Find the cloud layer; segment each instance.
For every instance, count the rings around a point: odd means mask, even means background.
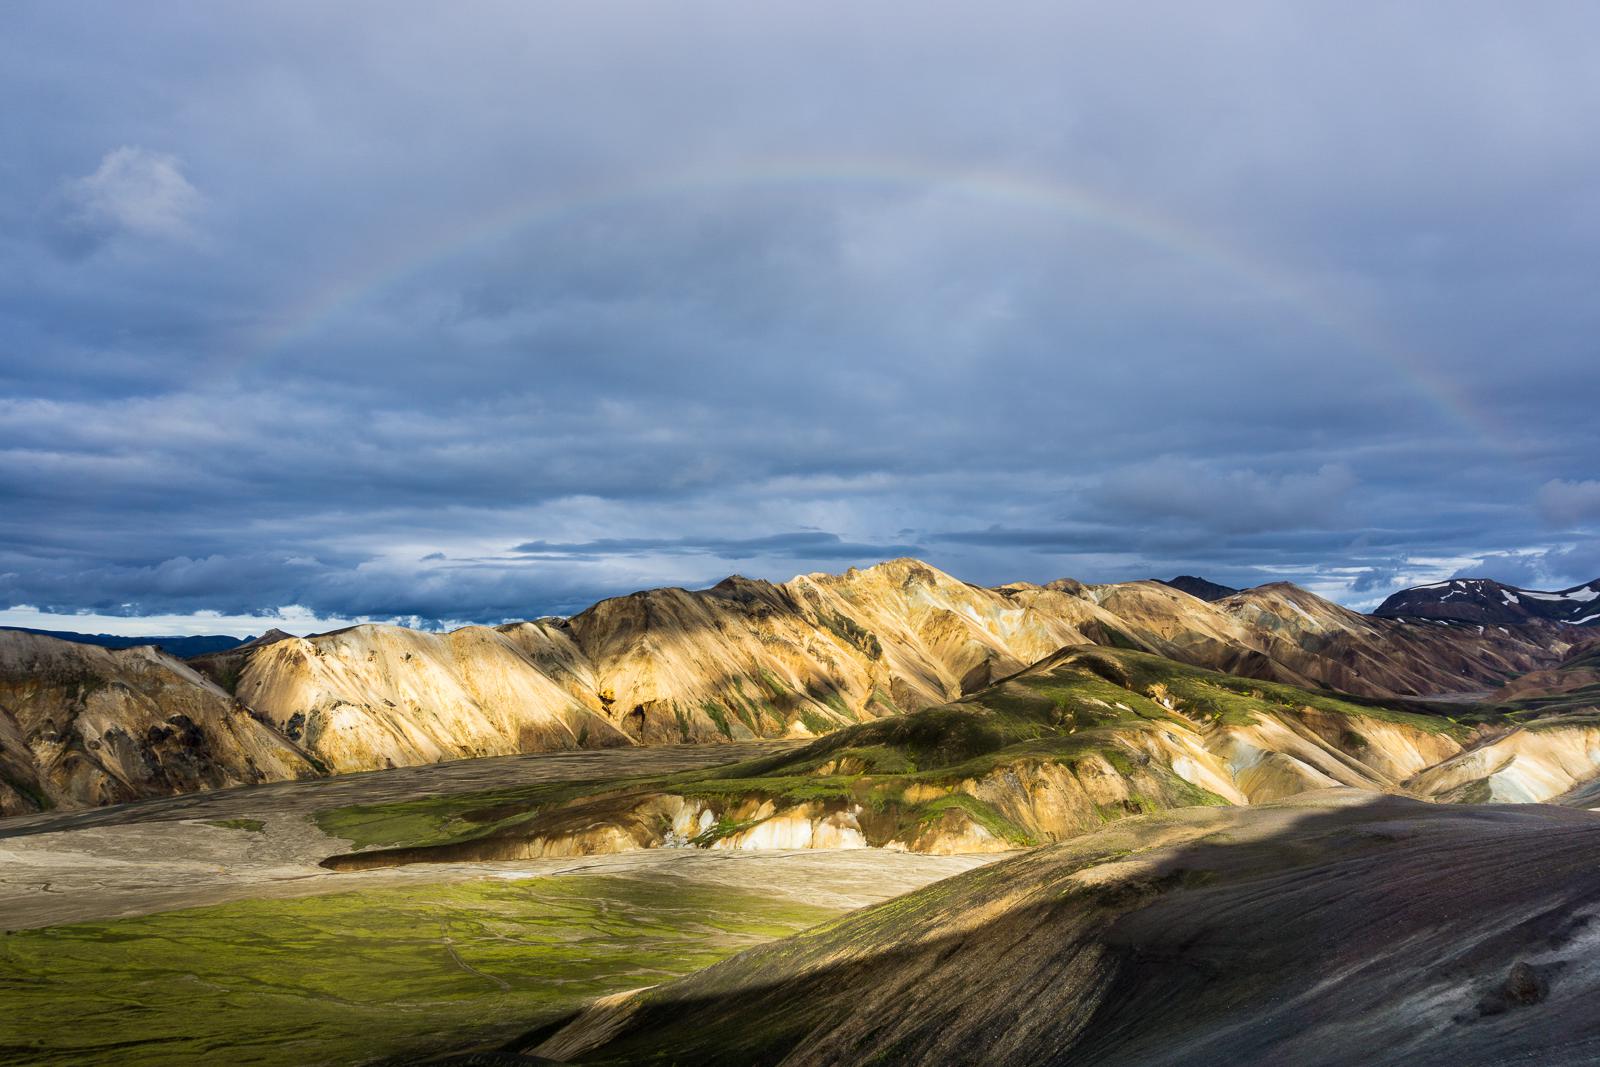
[[[1334,4],[1102,9],[1021,3],[981,12],[958,5],[533,5],[484,1],[467,7],[218,3],[197,10],[19,4],[0,43],[0,93],[49,105],[11,110],[0,210],[0,605],[125,616],[270,613],[294,604],[319,617],[489,621],[559,612],[644,585],[712,583],[729,570],[776,578],[914,552],[970,580],[1120,579],[1186,572],[1237,585],[1287,577],[1355,604],[1458,570],[1558,586],[1600,574],[1595,276],[1600,265],[1600,144],[1586,135],[1600,92],[1588,49],[1600,19],[1588,5],[1425,4],[1370,14]]]
[[[185,241],[193,236],[195,219],[203,204],[199,193],[187,180],[176,157],[133,146],[122,146],[106,153],[92,173],[64,182],[63,197],[68,207],[62,222],[68,227],[98,240],[125,234],[135,239],[148,238]]]

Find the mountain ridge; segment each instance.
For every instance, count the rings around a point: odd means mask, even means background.
[[[1405,589],[1391,595],[1373,611],[1374,616],[1397,618],[1418,618],[1462,621],[1488,625],[1511,625],[1537,620],[1576,626],[1600,626],[1600,579],[1557,591],[1532,590],[1482,578],[1466,579],[1456,578]]]
[[[903,558],[838,574],[817,572],[780,584],[734,576],[704,590],[652,589],[602,601],[570,618],[465,627],[442,635],[373,623],[301,638],[277,634],[183,663],[149,650],[168,675],[209,692],[198,698],[275,735],[276,743],[332,774],[487,755],[609,746],[813,737],[851,725],[957,701],[1072,645],[1121,647],[1232,675],[1369,698],[1491,690],[1528,671],[1555,667],[1575,651],[1578,630],[1540,621],[1503,629],[1363,616],[1288,584],[1263,585],[1211,603],[1155,581],[1092,586],[1066,579],[986,588],[961,581],[918,560]],[[0,680],[0,708],[26,702],[29,719],[0,729],[0,758],[20,782],[25,766],[51,783],[54,804],[93,804],[176,789],[150,761],[104,766],[82,756],[88,737],[57,744],[61,724],[81,720],[91,690],[136,691],[118,665],[62,643],[87,687],[33,691],[27,669],[14,663]],[[229,779],[267,773],[242,762]],[[298,765],[273,765],[272,773],[301,774]],[[26,639],[0,632],[0,646]],[[23,790],[11,805],[29,811]],[[206,722],[232,722],[220,711]]]

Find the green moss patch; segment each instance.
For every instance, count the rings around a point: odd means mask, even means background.
[[[230,904],[131,919],[13,932],[0,939],[0,1061],[44,1065],[110,1062],[129,1065],[363,1063],[386,1057],[420,1057],[467,1046],[493,1045],[575,1009],[591,997],[663,981],[705,967],[739,950],[795,932],[838,914],[837,909],[797,904],[769,894],[657,878],[576,876],[562,878],[479,881]]]
[[[914,815],[919,825],[925,826],[938,821],[951,811],[959,811],[997,838],[1021,847],[1030,847],[1041,843],[1024,829],[1005,817],[994,807],[970,795],[957,793],[938,798],[917,808]]]
[[[355,848],[429,845],[480,837],[529,818],[548,807],[573,799],[628,785],[630,780],[615,780],[610,782],[582,781],[543,783],[512,789],[453,794],[368,805],[353,805],[320,811],[312,817],[323,833],[350,841]]]

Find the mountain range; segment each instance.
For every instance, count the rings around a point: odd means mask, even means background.
[[[1531,590],[1503,584],[1490,579],[1451,579],[1401,591],[1387,598],[1374,612],[1376,616],[1394,618],[1419,618],[1462,621],[1488,625],[1513,625],[1538,620],[1585,627],[1600,624],[1600,579],[1560,591]]]
[[[301,638],[277,632],[185,662],[149,646],[114,651],[17,631],[0,632],[0,813],[91,805],[204,788],[498,754],[646,744],[712,743],[751,738],[805,738],[964,699],[1071,646],[1106,646],[1239,677],[1376,700],[1487,692],[1532,672],[1557,670],[1586,647],[1587,628],[1539,617],[1493,625],[1421,615],[1364,616],[1282,582],[1207,600],[1166,583],[1138,582],[1093,586],[1068,580],[987,588],[964,583],[918,560],[900,559],[839,575],[811,574],[780,584],[734,577],[705,590],[655,589],[602,601],[576,616],[436,633],[372,624]]]

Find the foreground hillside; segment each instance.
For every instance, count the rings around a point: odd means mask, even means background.
[[[712,1065],[915,1063],[1006,1065],[1362,1064],[1591,1064],[1600,1048],[1600,1019],[1588,1007],[1600,992],[1591,919],[1600,902],[1600,816],[1556,808],[1457,808],[1341,791],[1260,808],[1200,809],[1142,818],[951,879],[780,942],[754,949],[685,979],[600,1000],[565,1027],[531,1036],[514,1046],[558,1061],[588,1064],[689,1063]]]
[[[576,616],[436,634],[370,624],[303,639],[278,633],[183,664],[149,647],[121,654],[14,632],[0,633],[8,697],[1,693],[0,771],[6,792],[0,812],[83,805],[324,771],[338,773],[502,754],[625,746],[811,737],[960,700],[1067,647],[1089,644],[1130,650],[1245,678],[1380,699],[1492,689],[1527,672],[1553,667],[1578,651],[1589,632],[1542,622],[1505,628],[1363,617],[1290,585],[1274,584],[1206,601],[1161,583],[971,586],[914,560],[898,560],[841,575],[811,574],[780,585],[733,577],[707,590],[657,589],[604,601]],[[185,716],[183,751],[197,754],[190,767],[165,750],[151,731],[173,730]],[[95,746],[122,734],[142,740],[124,755],[102,756]],[[138,661],[160,685],[122,677]],[[77,741],[64,725],[81,719],[93,729]],[[89,679],[84,685],[54,685],[57,677]]]

